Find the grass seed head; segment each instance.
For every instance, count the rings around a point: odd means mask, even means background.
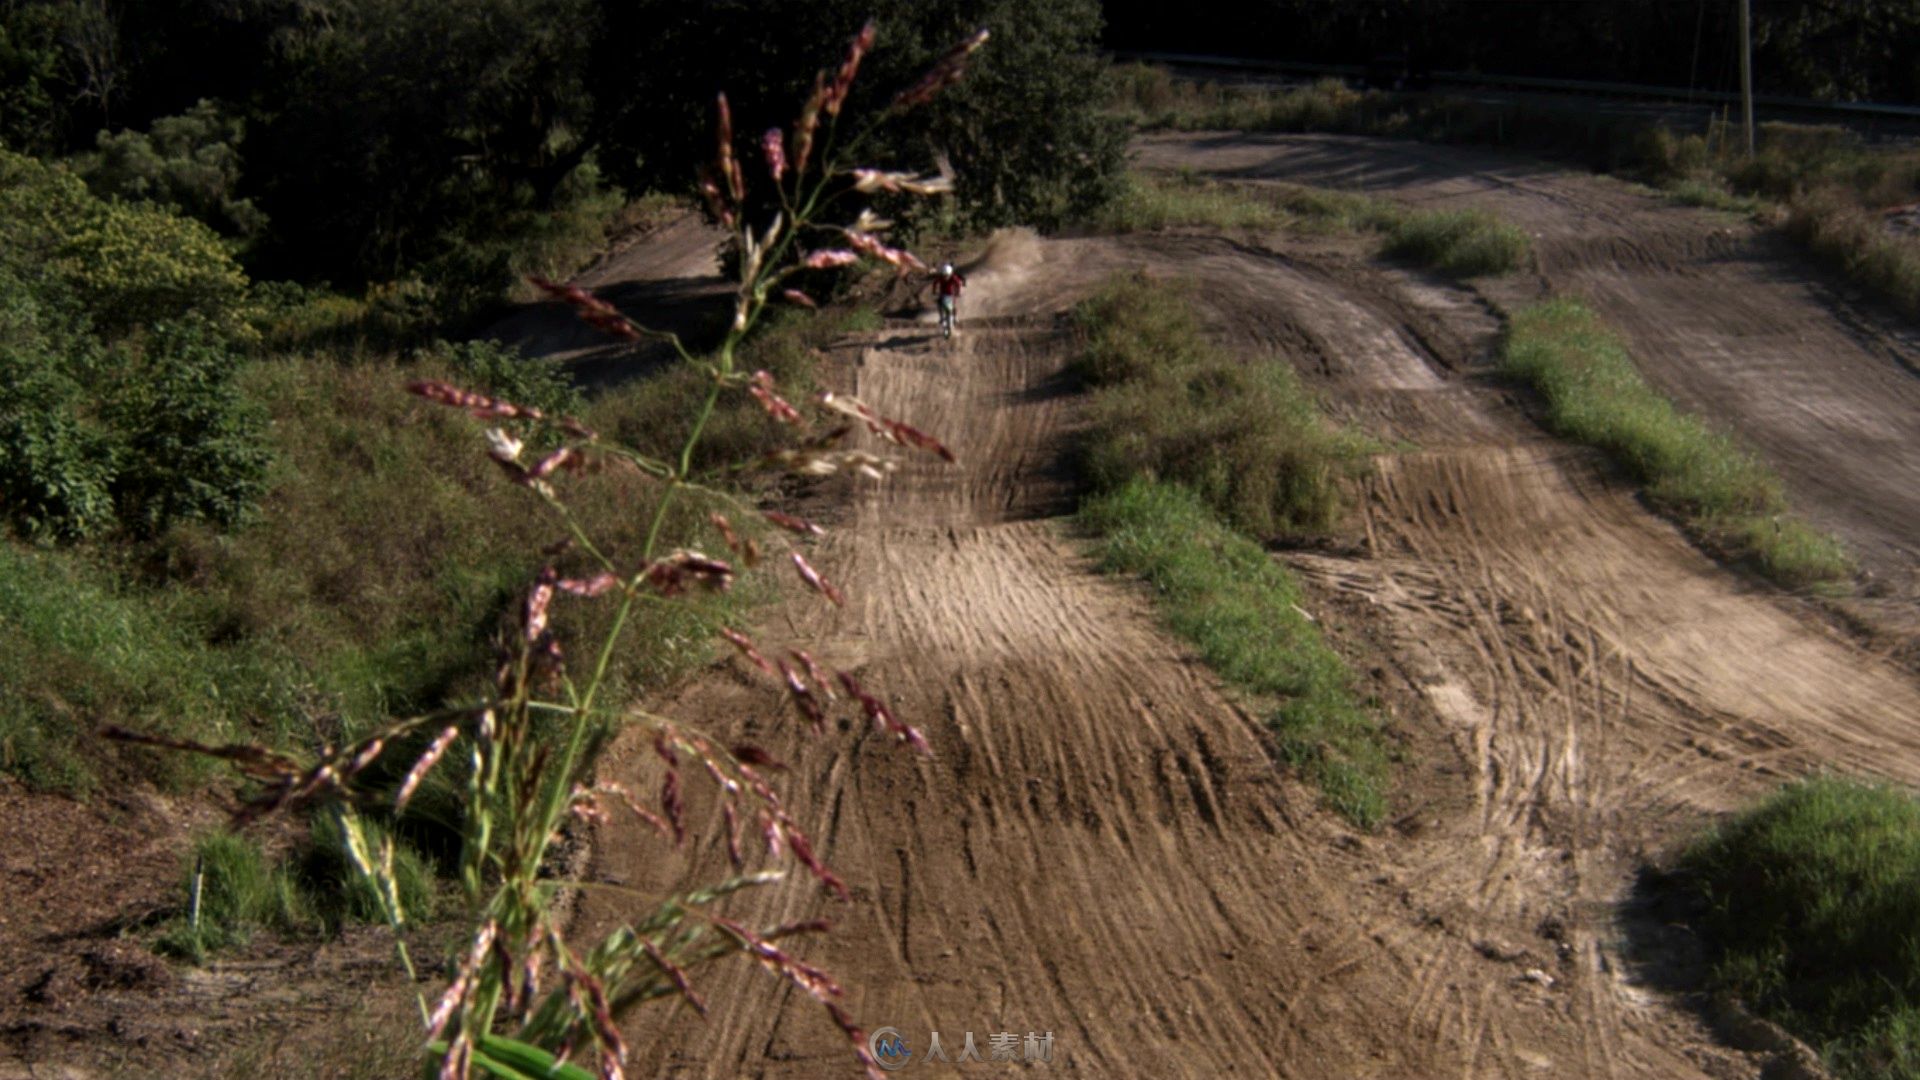
[[[783,132],[777,127],[767,129],[762,138],[762,149],[772,181],[777,185],[782,181],[787,167]]]

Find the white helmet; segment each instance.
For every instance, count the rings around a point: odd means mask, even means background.
[[[954,266],[950,263],[943,263],[940,268],[940,272],[942,276],[951,276],[954,272]]]

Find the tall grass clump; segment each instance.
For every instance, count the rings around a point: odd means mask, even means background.
[[[1289,364],[1279,360],[1245,362],[1222,354],[1205,338],[1182,286],[1141,275],[1117,278],[1074,310],[1082,341],[1072,368],[1094,388],[1090,426],[1080,450],[1083,468],[1096,489],[1115,489],[1142,475],[1188,486],[1235,527],[1264,538],[1325,530],[1338,515],[1340,478],[1356,458],[1359,443],[1327,423]]]
[[[1907,315],[1920,318],[1920,239],[1889,234],[1879,215],[1829,187],[1809,193],[1793,202],[1785,223],[1786,232],[1824,262],[1868,288]]]
[[[180,883],[183,906],[155,943],[159,951],[198,963],[223,950],[247,944],[254,933],[264,930],[287,936],[328,932],[348,923],[381,923],[385,915],[375,887],[354,869],[344,835],[331,820],[315,819],[307,843],[280,856],[266,851],[258,840],[244,833],[221,831],[205,834],[194,843]],[[432,917],[439,887],[431,864],[410,844],[389,839],[385,827],[369,821],[368,835],[392,850],[395,890],[407,909],[422,919]]]
[[[1844,1080],[1913,1080],[1920,1077],[1920,936],[1912,929],[1920,924],[1920,803],[1911,792],[1884,785],[1823,776],[1794,784],[1722,825],[1686,852],[1679,866],[1680,881],[1704,902],[1697,928],[1715,952],[1715,979],[1722,987],[1819,1049],[1828,1066]]]
[[[1802,585],[1842,579],[1852,571],[1850,561],[1838,543],[1789,516],[1781,479],[1727,435],[1682,412],[1644,381],[1622,341],[1580,302],[1562,297],[1514,313],[1501,349],[1500,370],[1533,386],[1546,400],[1548,425],[1557,433],[1602,449],[1619,462],[1655,502],[1683,516],[1693,528],[1738,556],[1753,558],[1766,575],[1786,585]]]
[[[1320,786],[1331,806],[1362,827],[1372,827],[1384,813],[1387,753],[1377,720],[1354,699],[1349,672],[1298,606],[1299,591],[1287,572],[1254,539],[1324,530],[1339,514],[1339,482],[1364,449],[1359,440],[1327,423],[1289,365],[1281,361],[1242,362],[1221,354],[1207,341],[1183,288],[1139,275],[1117,277],[1074,310],[1082,342],[1072,368],[1094,388],[1081,462],[1096,493],[1083,504],[1078,520],[1098,538],[1097,551],[1105,569],[1139,575],[1152,585],[1170,629],[1192,643],[1229,684],[1272,707],[1271,723],[1285,758]]]
[[[1521,267],[1530,251],[1530,240],[1524,231],[1482,210],[1414,211],[1406,213],[1388,229],[1384,252],[1391,256],[1408,259],[1457,277],[1492,276],[1511,272]]]
[[[791,130],[769,129],[751,143],[757,184],[766,184],[781,212],[756,214],[726,96],[718,97],[713,154],[700,185],[711,215],[729,231],[738,277],[730,325],[714,353],[696,357],[676,335],[643,326],[584,289],[537,279],[534,284],[607,333],[629,341],[664,340],[701,379],[663,446],[627,444],[584,419],[436,378],[416,379],[405,388],[447,422],[484,421],[468,457],[489,475],[495,521],[517,520],[504,500],[516,495],[537,511],[545,535],[495,624],[491,678],[458,687],[443,702],[360,731],[305,758],[257,745],[224,745],[121,731],[118,738],[234,760],[256,783],[238,818],[313,808],[364,888],[345,894],[393,927],[399,962],[418,980],[406,933],[428,901],[414,888],[397,830],[385,826],[438,783],[450,788],[460,913],[472,931],[446,963],[451,979],[437,999],[418,998],[423,1041],[441,1078],[621,1077],[627,1051],[619,1020],[637,1005],[668,997],[708,1011],[693,978],[705,963],[744,953],[823,1006],[861,1064],[878,1068],[835,980],[791,954],[784,938],[825,929],[820,920],[754,928],[723,913],[728,896],[782,880],[782,870],[748,866],[789,856],[828,894],[850,897],[773,785],[781,763],[763,747],[726,741],[689,720],[628,707],[614,674],[634,649],[670,651],[640,628],[682,618],[692,598],[727,595],[756,566],[782,567],[826,603],[845,603],[844,591],[815,568],[798,545],[824,531],[799,517],[759,507],[732,483],[755,472],[792,478],[844,473],[883,477],[893,461],[842,443],[856,424],[882,442],[955,460],[935,437],[845,395],[822,390],[804,412],[771,370],[750,368],[749,334],[775,302],[813,308],[803,275],[878,259],[904,274],[926,271],[919,259],[883,239],[887,224],[866,210],[850,222],[824,216],[848,191],[927,195],[950,191],[951,177],[855,168],[876,127],[928,102],[959,78],[987,32],[965,38],[860,130],[842,138],[837,119],[876,32],[871,22],[854,38],[840,67],[821,74]],[[711,780],[733,873],[673,896],[633,894],[629,920],[594,941],[576,941],[560,901],[582,885],[568,876],[560,844],[575,824],[627,813],[670,845],[687,838],[687,783]],[[866,686],[867,673],[825,667],[803,648],[769,655],[738,627],[705,626],[700,644],[722,644],[787,695],[798,718],[818,736],[849,709],[887,742],[930,754],[926,739]],[[731,465],[703,458],[704,439],[737,401],[785,436],[776,447]],[[597,775],[597,754],[622,724],[652,749],[649,798]],[[595,510],[592,503],[621,494],[590,484],[609,475],[646,498]],[[570,612],[603,612],[585,639],[565,633]]]
[[[310,917],[309,899],[287,865],[276,865],[255,840],[236,833],[218,832],[203,836],[194,844],[181,887],[189,909],[178,916],[157,944],[161,951],[198,962],[214,951],[246,942],[252,933],[263,928],[289,932],[303,926]]]
[[[1299,587],[1260,545],[1226,525],[1206,500],[1184,486],[1141,476],[1083,503],[1077,521],[1099,538],[1095,550],[1104,570],[1139,576],[1152,586],[1168,628],[1197,647],[1203,659],[1232,686],[1270,707],[1269,722],[1284,759],[1319,787],[1330,806],[1361,828],[1373,828],[1385,815],[1389,756],[1379,720],[1355,698],[1350,671],[1301,610]]]

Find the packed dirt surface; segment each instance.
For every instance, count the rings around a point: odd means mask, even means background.
[[[790,764],[785,797],[855,896],[835,905],[802,878],[733,903],[734,912],[764,926],[829,913],[835,932],[795,948],[841,978],[862,1024],[898,1028],[916,1052],[913,1074],[962,1075],[1019,1066],[920,1064],[931,1030],[954,1057],[965,1034],[1053,1032],[1053,1067],[1092,1076],[1495,1077],[1751,1077],[1785,1064],[1726,1026],[1711,1031],[1692,1000],[1698,947],[1645,910],[1634,881],[1648,860],[1784,779],[1826,766],[1920,782],[1920,688],[1907,672],[1834,629],[1814,611],[1706,558],[1592,454],[1542,436],[1510,389],[1484,377],[1498,324],[1482,294],[1370,264],[1357,243],[1167,234],[1127,238],[1000,237],[971,264],[961,335],[947,343],[909,319],[844,345],[841,384],[882,411],[936,431],[960,453],[957,470],[917,462],[880,484],[850,485],[813,509],[837,520],[815,561],[851,594],[844,610],[795,600],[754,628],[763,646],[806,645],[827,664],[853,670],[931,740],[928,761],[850,722],[823,740],[804,737],[777,687],[734,660],[653,707],[766,748]],[[1356,500],[1354,555],[1282,555],[1313,587],[1315,615],[1364,673],[1405,752],[1390,830],[1356,835],[1274,761],[1260,721],[1157,624],[1143,589],[1093,572],[1062,515],[1076,496],[1063,463],[1078,413],[1061,314],[1108,273],[1136,268],[1189,281],[1222,343],[1248,358],[1278,355],[1298,365],[1338,414],[1395,448],[1378,456]],[[712,1024],[660,1008],[630,1023],[636,1075],[806,1077],[856,1072],[841,1033],[786,985],[738,963],[702,980],[719,1009]],[[622,824],[600,832],[593,875],[650,897],[728,875],[719,816],[696,802],[704,829],[679,853]],[[1151,142],[1154,163],[1258,175],[1285,140]],[[618,889],[589,893],[581,930],[604,931],[632,914]],[[643,787],[660,779],[650,750],[617,748],[608,775]],[[1699,356],[1732,358],[1746,346],[1696,324]],[[1728,243],[1660,256],[1713,274]],[[1897,469],[1920,454],[1881,401]],[[1544,251],[1558,275],[1604,243]]]
[[[1606,320],[1626,334],[1642,372],[1679,404],[1733,429],[1785,477],[1792,503],[1818,525],[1842,537],[1872,576],[1860,608],[1906,637],[1920,634],[1920,330],[1815,267],[1782,238],[1729,215],[1684,208],[1612,179],[1465,148],[1339,136],[1160,135],[1137,143],[1137,159],[1144,168],[1190,167],[1224,177],[1283,181],[1367,191],[1423,207],[1483,207],[1533,234],[1539,285],[1588,299]]]

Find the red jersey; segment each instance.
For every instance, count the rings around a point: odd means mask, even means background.
[[[965,285],[965,280],[962,274],[956,272],[950,275],[935,277],[936,290],[939,295],[958,297]]]

